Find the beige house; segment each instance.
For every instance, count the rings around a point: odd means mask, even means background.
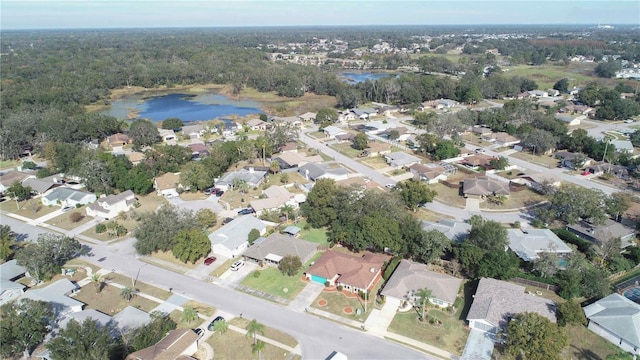
[[[156,189],[158,196],[164,196],[169,198],[179,196],[177,189],[182,187],[180,184],[180,178],[179,173],[167,173],[154,179],[154,188]]]
[[[190,329],[176,329],[168,332],[167,335],[154,345],[137,351],[130,354],[126,357],[126,360],[161,360],[194,359],[190,356],[194,354],[198,351],[198,343],[199,335]]]

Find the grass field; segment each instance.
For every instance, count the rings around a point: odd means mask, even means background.
[[[547,64],[534,66],[530,65],[520,65],[508,67],[504,67],[506,76],[522,76],[536,81],[539,89],[549,89],[559,80],[566,77],[569,81],[570,86],[583,86],[592,81],[601,80],[592,75],[597,63],[585,63],[573,62],[566,65]]]
[[[220,360],[253,359],[261,359],[265,360],[282,359],[286,358],[289,352],[273,345],[266,343],[260,355],[252,350],[253,339],[237,332],[230,330],[222,334],[216,333],[211,336],[207,341],[215,351],[215,359]]]
[[[362,152],[359,150],[357,150],[350,146],[352,145],[348,143],[339,143],[337,144],[330,145],[330,147],[339,152],[351,158],[358,158],[358,155]]]
[[[436,318],[443,323],[440,325],[433,325],[428,322],[420,322],[418,312],[412,310],[405,313],[397,313],[388,329],[389,331],[429,344],[456,354],[461,355],[467,338],[469,334],[469,330],[464,327],[464,321],[458,319],[458,316],[434,309],[429,309],[426,317],[431,317]]]
[[[135,281],[135,288],[141,292],[164,300],[168,299],[172,295],[169,291],[164,290],[140,281]],[[112,272],[105,276],[105,280],[111,281],[115,282],[124,286],[128,286],[132,285],[133,279],[127,276]],[[142,267],[141,272],[145,271]],[[151,268],[149,271],[153,271]]]
[[[326,229],[322,228],[320,229],[310,228],[307,230],[304,229],[307,223],[306,221],[300,221],[295,225],[302,229],[299,237],[302,239],[317,243],[321,245],[327,244],[327,240]]]
[[[301,280],[302,274],[302,269],[306,268],[304,266],[300,269],[299,273],[291,277],[283,275],[278,268],[270,267],[254,270],[260,273],[260,277],[255,277],[253,272],[246,276],[242,283],[243,285],[274,295],[290,300],[293,300],[301,290],[305,287],[306,283]]]
[[[554,168],[558,166],[559,160],[549,155],[534,155],[529,152],[516,152],[510,155],[510,156],[536,164],[549,168]]]
[[[506,202],[502,205],[498,205],[485,201],[480,203],[480,207],[484,209],[517,209],[526,206],[528,206],[548,200],[545,196],[539,194],[527,188],[527,189],[520,191],[516,192],[512,192],[508,197]]]
[[[18,160],[0,160],[0,170],[8,169],[12,169],[20,165],[22,161]]]
[[[30,199],[25,201],[21,201],[17,203],[13,200],[8,200],[0,203],[0,209],[4,211],[12,213],[32,219],[36,219],[52,212],[60,209],[60,206],[45,206],[41,203],[39,199]]]
[[[360,162],[374,169],[381,169],[385,168],[389,166],[383,158],[379,157],[367,157],[369,158],[364,158],[360,160]]]
[[[148,312],[157,306],[158,303],[139,296],[134,296],[129,303],[120,295],[122,289],[109,285],[105,285],[101,291],[97,293],[95,288],[92,284],[88,284],[76,295],[76,299],[86,304],[85,309],[95,309],[109,315],[113,316],[128,306],[132,306]]]
[[[47,225],[48,224],[67,230],[71,230],[94,219],[91,217],[86,215],[84,207],[83,207],[62,214],[54,218],[47,221]],[[82,215],[82,219],[77,222],[72,222],[70,219],[71,214],[78,212]]]
[[[438,201],[448,205],[460,208],[464,208],[466,204],[465,198],[460,195],[460,190],[447,187],[447,186],[438,183],[430,186],[430,187],[437,192],[436,198]]]
[[[298,344],[296,340],[291,336],[285,333],[275,329],[265,326],[262,334],[258,334],[265,337],[279,342],[293,348]],[[235,326],[245,329],[251,320],[244,318],[237,318],[230,319],[229,324]],[[259,319],[257,319],[259,323]]]

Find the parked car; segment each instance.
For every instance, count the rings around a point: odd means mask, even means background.
[[[193,330],[198,336],[202,336],[203,332],[204,332],[203,329],[199,328],[194,329]]]
[[[255,210],[252,208],[244,208],[246,209],[242,209],[239,211],[238,212],[239,215],[246,215],[255,213]]]
[[[225,321],[225,320],[222,316],[218,316],[209,324],[207,328],[209,331],[213,331],[215,323],[219,322],[220,321]]]
[[[238,260],[232,264],[230,269],[233,271],[237,271],[246,264],[245,263],[243,260]]]
[[[66,206],[65,206],[61,209],[63,213],[73,210],[75,208],[72,206],[68,205]]]
[[[476,148],[475,151],[475,153],[485,153],[485,150],[481,148]]]
[[[224,194],[224,191],[218,188],[214,188],[212,192],[215,196],[220,197]]]
[[[623,123],[632,123],[635,121],[632,119],[628,119],[623,121],[625,122]]]
[[[228,217],[226,218],[222,221],[223,226],[224,225],[225,225],[231,222],[232,220],[233,222],[233,218]]]
[[[216,257],[207,257],[204,261],[204,265],[210,265],[217,260]]]
[[[205,196],[206,194],[207,196],[212,194],[214,190],[214,188],[210,188],[206,189],[203,191]]]
[[[395,184],[386,184],[385,187],[389,189],[393,189],[395,186]]]
[[[591,172],[587,171],[585,171],[581,173],[582,176],[586,176],[591,175]]]

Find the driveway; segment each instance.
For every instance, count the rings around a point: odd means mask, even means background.
[[[494,342],[491,336],[489,336],[486,332],[476,329],[471,329],[470,334],[469,334],[461,360],[490,360],[494,347]]]

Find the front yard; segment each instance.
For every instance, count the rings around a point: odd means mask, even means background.
[[[330,147],[346,156],[347,156],[351,158],[357,159],[359,155],[362,151],[353,148],[350,143],[339,143],[337,144],[332,144]]]
[[[290,355],[288,351],[270,344],[266,343],[259,356],[258,352],[253,353],[253,339],[233,330],[229,330],[224,333],[214,333],[207,341],[215,351],[215,359],[227,360],[244,359],[283,359]]]
[[[128,302],[121,296],[121,289],[111,285],[104,285],[103,289],[98,294],[93,284],[88,284],[74,297],[78,300],[86,304],[85,309],[95,309],[108,315],[113,316],[128,306],[132,306],[140,309],[146,312],[150,311],[160,304],[137,295]]]
[[[47,221],[46,223],[66,230],[71,230],[90,221],[94,219],[91,217],[86,215],[85,211],[85,207],[82,207],[62,214],[54,218]],[[80,221],[74,222],[71,219],[71,215],[75,213],[79,213],[81,217]]]
[[[519,159],[539,165],[549,168],[554,168],[558,166],[559,160],[550,155],[534,155],[529,152],[516,152],[510,155],[513,157]]]
[[[389,166],[385,160],[381,157],[377,156],[375,157],[371,157],[363,158],[359,161],[376,170],[383,169]]]
[[[451,188],[439,183],[437,184],[430,185],[431,189],[435,190],[437,193],[436,200],[444,204],[451,206],[460,208],[464,208],[466,204],[465,198],[462,195],[461,197],[459,188]]]
[[[306,283],[301,280],[302,275],[302,271],[291,277],[283,275],[277,268],[268,266],[264,268],[260,268],[248,274],[242,282],[242,285],[273,295],[289,300],[293,300],[300,292],[305,287]],[[261,275],[257,277],[255,276],[256,272]],[[304,265],[301,269],[305,269]]]
[[[60,206],[46,206],[41,203],[40,199],[30,199],[25,201],[21,201],[17,203],[15,200],[8,200],[0,203],[0,209],[7,212],[26,217],[30,219],[36,219],[43,216],[60,209]]]
[[[528,206],[542,202],[547,200],[546,197],[528,188],[522,191],[514,192],[512,191],[503,205],[499,205],[492,203],[487,200],[480,202],[481,208],[488,209],[493,209],[498,210],[517,209],[523,207]]]
[[[381,277],[372,290],[370,290],[365,305],[365,301],[355,294],[345,291],[337,291],[336,287],[325,288],[323,292],[313,301],[311,307],[353,320],[364,322],[368,317],[373,309],[381,307],[376,302],[376,295],[382,286],[384,282]]]

